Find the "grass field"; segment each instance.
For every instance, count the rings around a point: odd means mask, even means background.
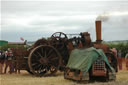
[[[82,84],[69,80],[65,80],[63,76],[63,73],[62,72],[58,72],[56,76],[48,77],[36,77],[29,74],[25,71],[21,71],[21,74],[4,74],[0,75],[0,85],[83,85],[83,83]],[[116,81],[108,82],[98,82],[88,83],[84,83],[84,84],[89,85],[128,85],[128,72],[124,67],[124,70],[122,70],[117,73],[117,77]]]

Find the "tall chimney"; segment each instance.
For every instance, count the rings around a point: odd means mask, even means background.
[[[102,41],[101,36],[101,21],[96,21],[96,42],[101,42]]]

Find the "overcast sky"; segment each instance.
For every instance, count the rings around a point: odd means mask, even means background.
[[[30,0],[2,0],[1,3],[1,27],[0,32],[1,30],[0,38],[1,36],[0,40],[16,41],[21,42],[20,37],[22,37],[26,40],[30,41],[34,41],[42,37],[49,37],[55,32],[63,32],[68,34],[84,32],[89,32],[91,35],[92,40],[94,41],[96,40],[95,25],[95,20],[98,19],[102,20],[102,38],[104,41],[123,40],[128,40],[128,0],[122,1],[124,0],[100,0],[102,1],[97,0],[73,1],[74,0],[68,1],[62,1],[64,0],[56,1],[42,1],[38,0],[34,1]]]

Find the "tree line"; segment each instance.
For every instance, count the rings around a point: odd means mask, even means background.
[[[117,44],[113,43],[105,43],[108,44],[109,47],[112,48],[116,48],[117,50],[121,50],[122,52],[122,56],[125,56],[128,51],[128,42],[126,43],[115,43]],[[8,48],[18,48],[27,49],[31,47],[32,46],[24,45],[12,45],[6,44],[1,46],[0,45],[0,50],[6,51]]]
[[[115,43],[117,44],[113,43],[106,43],[108,44],[110,48],[116,48],[117,50],[121,50],[123,58],[124,56],[125,58],[125,56],[128,51],[128,42],[126,43]]]

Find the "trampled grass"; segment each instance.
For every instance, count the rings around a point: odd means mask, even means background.
[[[98,82],[88,83],[84,83],[80,84],[80,83],[69,80],[64,79],[63,74],[63,72],[58,72],[56,76],[48,77],[36,77],[32,75],[31,75],[25,71],[21,71],[21,74],[4,74],[0,75],[0,85],[85,85],[83,84],[90,85],[128,85],[128,70],[121,70],[123,71],[119,71],[117,74],[117,76],[116,81],[108,82]]]

